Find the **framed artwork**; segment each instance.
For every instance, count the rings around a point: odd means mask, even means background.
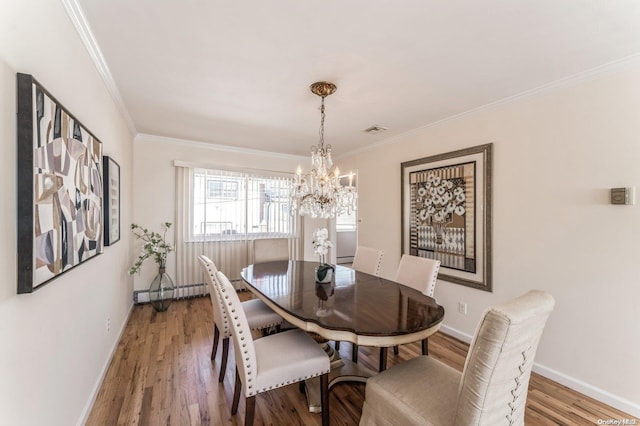
[[[402,199],[402,253],[439,260],[441,264],[438,279],[488,291],[492,290],[491,236],[492,174],[492,144],[488,144],[401,163]]]
[[[104,245],[109,246],[120,240],[120,166],[112,157],[103,156],[103,182],[104,186],[103,190],[104,196]]]
[[[65,272],[103,252],[103,218],[102,143],[92,134],[41,85],[30,75],[18,73],[17,78],[17,179],[18,233],[17,250],[18,274],[17,293],[30,293],[56,278]]]

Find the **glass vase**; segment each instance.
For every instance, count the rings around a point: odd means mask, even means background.
[[[157,312],[163,312],[167,310],[173,299],[175,289],[174,284],[170,276],[166,272],[165,267],[160,267],[158,273],[151,283],[149,290],[149,294],[150,302]]]

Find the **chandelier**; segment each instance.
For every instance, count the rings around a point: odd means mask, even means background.
[[[339,167],[334,167],[331,155],[331,144],[324,144],[325,98],[335,92],[337,88],[335,84],[328,82],[315,82],[310,87],[311,92],[321,97],[321,121],[319,133],[320,140],[319,144],[311,147],[311,171],[307,174],[303,174],[299,165],[291,194],[293,211],[298,211],[301,216],[307,215],[316,218],[333,218],[339,214],[351,214],[356,208],[356,191],[353,185],[353,173],[349,174],[349,185],[341,185]]]

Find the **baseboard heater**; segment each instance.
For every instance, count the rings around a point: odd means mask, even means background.
[[[205,283],[198,284],[192,284],[177,286],[174,295],[174,300],[188,299],[190,298],[207,296],[209,293]],[[133,292],[133,300],[134,304],[140,304],[149,303],[149,290],[137,290]],[[245,290],[244,283],[242,280],[233,280],[232,284],[236,290]]]

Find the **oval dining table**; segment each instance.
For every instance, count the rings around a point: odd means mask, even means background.
[[[290,260],[251,264],[240,272],[248,290],[291,324],[305,331],[316,334],[327,340],[347,341],[360,346],[387,347],[423,340],[436,332],[440,327],[444,314],[444,308],[436,303],[434,299],[399,283],[337,265],[330,283],[323,284],[317,283],[315,269],[319,264],[315,262]],[[375,373],[361,365],[342,358],[326,344],[332,358],[329,386],[344,381],[364,381]],[[313,395],[311,391],[320,387],[307,385],[310,412],[320,411],[319,395]]]

